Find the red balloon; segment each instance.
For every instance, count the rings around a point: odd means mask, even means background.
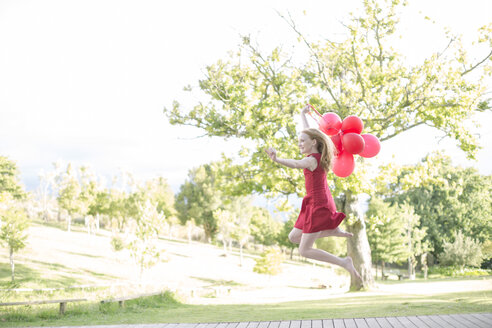
[[[352,115],[345,118],[342,123],[341,128],[342,132],[345,133],[355,133],[360,134],[362,131],[364,126],[362,121],[359,117],[355,116]]]
[[[353,171],[355,167],[355,165],[354,156],[350,153],[344,150],[335,158],[333,166],[333,172],[336,176],[341,177],[348,177]]]
[[[342,150],[342,137],[340,133],[337,134],[330,137],[335,147],[339,154]]]
[[[338,133],[342,125],[342,122],[339,116],[335,113],[329,112],[331,113],[325,113],[320,120],[319,125],[321,131],[330,136],[335,135]]]
[[[364,150],[365,142],[361,135],[360,135],[356,133],[345,133],[347,134],[343,134],[342,140],[343,148],[348,152],[352,154],[358,154],[362,152]]]
[[[379,153],[381,146],[378,138],[375,136],[371,134],[363,134],[361,137],[365,140],[365,145],[364,149],[359,155],[366,158],[370,158],[375,156]]]

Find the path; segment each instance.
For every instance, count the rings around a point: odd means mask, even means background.
[[[211,323],[183,324],[154,324],[122,325],[84,326],[80,328],[450,328],[487,328],[492,327],[492,313],[477,313],[473,314],[461,314],[441,315],[419,316],[395,317],[373,318],[341,319],[311,320],[285,321],[259,322]],[[59,328],[78,328],[71,325],[71,327],[56,327]]]

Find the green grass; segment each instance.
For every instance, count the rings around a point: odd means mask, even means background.
[[[418,295],[379,296],[350,295],[322,300],[291,302],[272,304],[210,305],[193,305],[180,303],[169,293],[126,302],[125,308],[119,308],[117,303],[100,305],[99,303],[73,304],[67,305],[67,313],[61,317],[58,313],[58,305],[53,305],[26,307],[9,307],[0,316],[0,327],[83,325],[118,324],[169,323],[224,322],[253,321],[267,321],[342,318],[398,316],[464,313],[492,312],[492,291],[476,291],[474,292],[440,294],[424,296]]]

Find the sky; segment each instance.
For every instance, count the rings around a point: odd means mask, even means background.
[[[266,0],[230,1],[83,0],[0,0],[0,154],[16,162],[21,172],[21,178],[28,190],[35,190],[41,170],[51,170],[54,162],[88,165],[98,174],[108,177],[116,175],[121,169],[130,171],[142,180],[158,176],[166,177],[174,192],[178,192],[190,169],[221,158],[221,153],[236,154],[241,142],[216,138],[198,137],[203,133],[195,128],[170,125],[162,111],[176,100],[190,105],[197,101],[182,91],[185,85],[197,86],[206,66],[227,57],[228,52],[237,48],[242,35],[251,35],[264,49],[291,44],[296,36],[277,13],[290,13],[300,28],[312,39],[342,36],[341,22],[347,20],[349,12],[359,10],[361,1],[270,1]],[[416,0],[409,2],[408,11],[402,18],[402,42],[398,45],[411,63],[417,63],[430,54],[444,48],[443,27],[447,26],[454,32],[463,34],[465,43],[471,41],[477,29],[491,21],[492,4],[491,0]],[[393,161],[403,164],[414,164],[433,150],[444,149],[457,165],[474,166],[483,174],[492,174],[492,113],[485,113],[477,117],[483,127],[475,131],[480,137],[481,150],[475,162],[468,161],[452,140],[441,138],[443,134],[422,126],[383,143],[381,152],[373,161],[378,164]],[[431,17],[435,22],[422,20],[423,14]]]

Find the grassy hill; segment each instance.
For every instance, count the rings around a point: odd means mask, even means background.
[[[59,227],[37,223],[30,228],[28,246],[16,256],[16,284],[11,284],[7,249],[0,249],[0,302],[27,300],[71,298],[87,298],[88,302],[68,304],[65,315],[58,315],[57,304],[0,308],[0,326],[47,326],[131,323],[264,321],[336,318],[486,312],[492,312],[492,277],[422,281],[387,282],[368,292],[348,293],[349,277],[343,270],[329,266],[322,266],[307,262],[284,261],[281,274],[274,276],[261,275],[253,272],[256,254],[246,254],[242,266],[237,254],[224,255],[224,249],[212,245],[174,240],[160,240],[159,245],[164,255],[161,261],[139,278],[137,269],[127,251],[113,252],[110,243],[110,234],[104,230],[94,237],[77,227],[70,233]],[[119,308],[117,304],[99,304],[101,299],[156,291],[172,291],[155,296],[129,301],[126,307]]]

